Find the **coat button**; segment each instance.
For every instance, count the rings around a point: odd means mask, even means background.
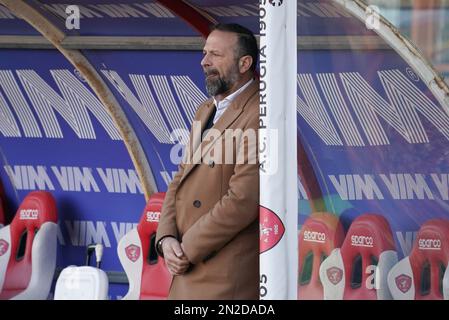
[[[208,165],[209,165],[210,168],[214,168],[215,164],[215,162],[214,161],[210,161]]]
[[[193,203],[193,206],[197,208],[201,207],[201,202],[199,200],[195,200]]]

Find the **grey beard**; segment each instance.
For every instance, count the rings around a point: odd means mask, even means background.
[[[216,96],[216,95],[224,93],[230,89],[230,85],[224,80],[220,77],[218,79],[214,80],[215,79],[207,80],[206,78],[206,89],[209,95],[212,96]]]

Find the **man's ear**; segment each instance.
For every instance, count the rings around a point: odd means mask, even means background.
[[[239,59],[239,72],[242,74],[249,70],[251,68],[253,61],[252,57],[248,55],[244,56]]]

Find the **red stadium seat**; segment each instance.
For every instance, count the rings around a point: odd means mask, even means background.
[[[323,299],[323,288],[319,276],[319,270],[321,263],[331,252],[335,247],[340,247],[344,239],[344,231],[339,219],[336,215],[329,213],[313,213],[305,222],[302,227],[298,239],[299,270],[298,285],[298,300],[319,300]]]
[[[118,245],[118,255],[121,263],[127,275],[129,282],[129,291],[123,299],[128,300],[149,299],[154,300],[167,298],[172,278],[165,264],[164,260],[157,255],[155,248],[155,244],[156,232],[164,198],[165,193],[155,193],[149,200],[144,210],[137,228],[130,231],[121,239]]]
[[[387,283],[387,276],[390,269],[397,261],[397,255],[395,248],[392,232],[387,220],[382,216],[375,214],[363,214],[354,220],[349,229],[341,248],[334,249],[329,257],[321,264],[320,271],[320,278],[323,284],[325,299],[346,300],[377,300],[391,299]]]
[[[447,270],[449,261],[449,221],[441,219],[434,219],[428,221],[422,225],[419,231],[413,247],[409,256],[404,258],[393,267],[388,276],[388,283],[394,299],[403,300],[434,300],[449,299],[449,274]]]
[[[29,300],[46,299],[49,293],[56,265],[57,235],[57,211],[54,198],[50,193],[42,191],[35,191],[27,195],[23,201],[10,225],[0,229],[0,299],[25,299]]]

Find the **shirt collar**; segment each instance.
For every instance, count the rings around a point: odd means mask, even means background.
[[[250,80],[237,90],[231,94],[226,97],[222,100],[218,102],[215,98],[216,97],[213,98],[215,106],[216,106],[217,110],[219,110],[225,108],[242,92],[254,81],[254,79],[250,79]]]

